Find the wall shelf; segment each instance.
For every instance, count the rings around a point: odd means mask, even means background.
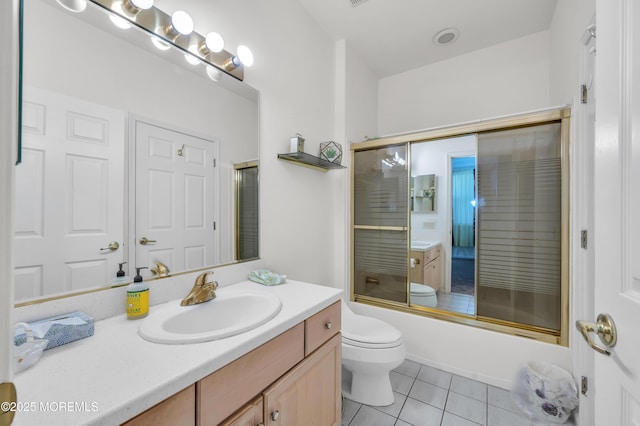
[[[282,160],[290,162],[294,164],[311,168],[321,171],[325,172],[331,169],[341,169],[346,167],[303,152],[292,152],[294,153],[278,154],[278,158]]]

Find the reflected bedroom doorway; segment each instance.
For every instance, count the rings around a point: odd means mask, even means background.
[[[476,156],[471,156],[451,157],[451,264],[451,289],[450,298],[448,310],[470,315],[475,315],[475,274],[476,218]]]

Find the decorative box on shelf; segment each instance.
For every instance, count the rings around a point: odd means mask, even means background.
[[[291,152],[284,154],[278,154],[279,159],[325,172],[331,169],[335,169],[346,168],[341,165],[342,153],[342,146],[332,141],[320,143],[320,157],[303,152],[305,139],[298,133],[290,139],[290,146]]]

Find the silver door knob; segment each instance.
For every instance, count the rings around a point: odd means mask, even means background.
[[[280,414],[278,410],[276,410],[271,413],[271,419],[274,421],[276,421],[279,417]]]
[[[111,250],[109,251],[114,251],[118,249],[119,247],[119,243],[115,241],[113,241],[109,243],[107,247],[103,248],[100,248],[100,251]]]
[[[617,342],[617,331],[613,320],[611,316],[607,314],[599,314],[596,323],[593,323],[580,320],[576,321],[576,326],[590,346],[599,353],[606,355],[611,355],[611,352],[606,348],[611,348],[615,346]],[[597,334],[605,348],[598,345],[593,342],[590,335],[593,332]]]
[[[158,241],[149,239],[146,237],[142,237],[141,239],[140,237],[139,243],[142,245],[146,245],[150,243],[155,243]]]
[[[327,329],[331,329],[332,327],[332,323],[330,322],[326,322],[325,324],[325,328]]]

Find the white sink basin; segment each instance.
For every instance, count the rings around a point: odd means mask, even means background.
[[[194,343],[210,341],[225,338],[251,330],[269,321],[278,314],[282,306],[279,298],[272,294],[262,293],[235,292],[231,291],[219,292],[216,298],[210,301],[196,305],[184,307],[179,305],[179,301],[159,309],[144,319],[139,329],[140,336],[147,340],[157,343],[172,344]]]
[[[414,250],[426,250],[440,243],[436,242],[424,241],[412,241],[411,244],[411,249]]]

